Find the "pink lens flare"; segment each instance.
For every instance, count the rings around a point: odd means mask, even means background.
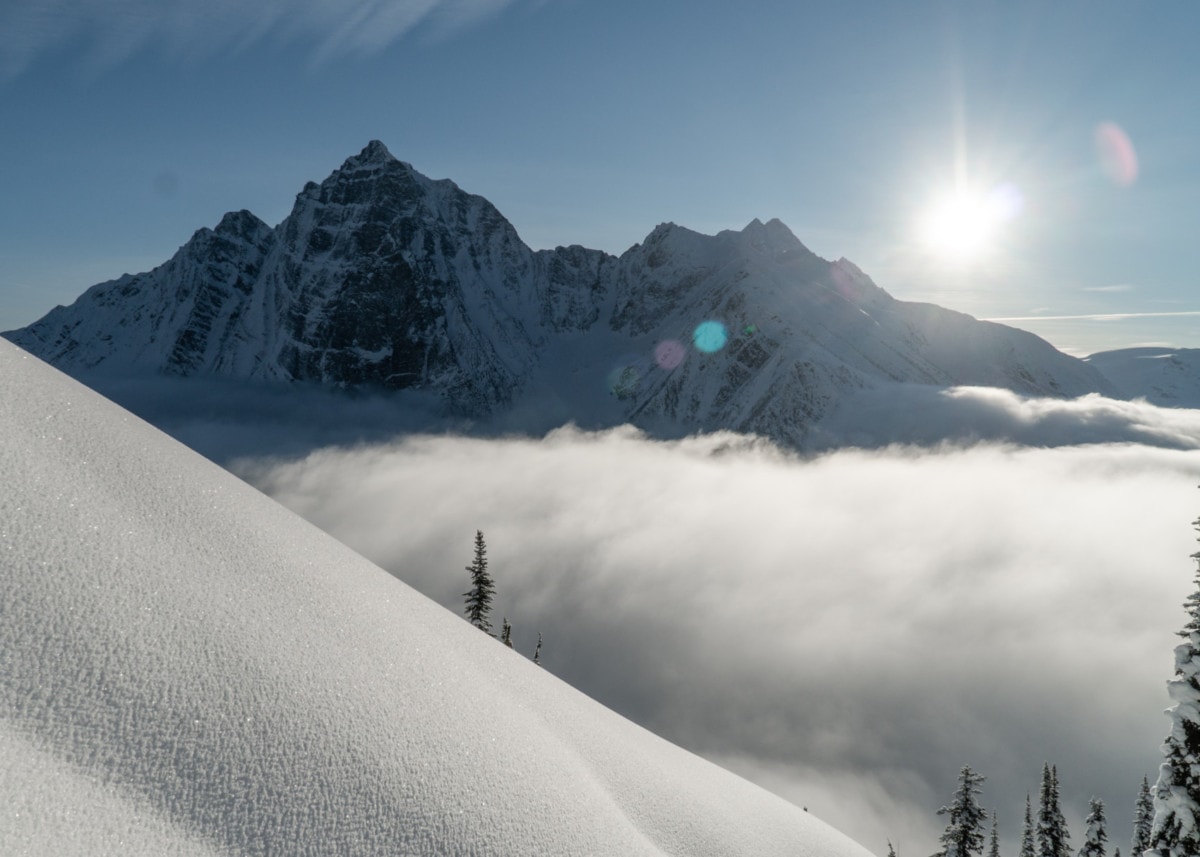
[[[1127,135],[1116,123],[1104,122],[1097,126],[1094,136],[1097,154],[1103,172],[1115,184],[1122,187],[1130,186],[1137,180],[1139,169],[1138,160],[1132,143]]]
[[[655,362],[660,368],[670,371],[680,366],[686,355],[686,348],[681,342],[674,340],[666,340],[659,343],[656,347],[654,353]]]

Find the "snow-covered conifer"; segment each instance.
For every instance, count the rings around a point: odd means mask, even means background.
[[[1093,797],[1090,803],[1090,810],[1086,820],[1086,827],[1085,842],[1079,853],[1079,857],[1106,857],[1106,849],[1107,835],[1103,801]]]
[[[511,637],[512,629],[511,623],[505,617],[503,620],[500,641],[510,648],[513,648]]]
[[[897,855],[893,845],[889,839],[887,843],[888,849],[887,857],[897,857]]]
[[[533,663],[540,665],[540,654],[542,647],[542,634],[539,632],[538,638],[533,657]]]
[[[1196,589],[1184,604],[1189,619],[1179,634],[1185,641],[1175,648],[1175,678],[1168,682],[1169,695],[1175,704],[1168,710],[1172,723],[1171,731],[1163,745],[1164,758],[1154,792],[1154,816],[1148,853],[1162,857],[1195,857],[1200,854],[1200,738],[1200,552],[1191,556],[1199,563],[1195,573]],[[1192,525],[1200,531],[1200,519]]]
[[[1031,801],[1030,795],[1027,793],[1026,803],[1022,833],[1021,845],[1019,857],[1037,857],[1035,847],[1034,827],[1032,818]]]
[[[989,849],[988,850],[988,857],[1000,857],[998,831],[998,821],[993,814],[993,824],[991,829]]]
[[[938,810],[938,815],[949,815],[948,825],[940,838],[942,849],[938,853],[939,857],[970,857],[974,855],[982,855],[984,846],[984,822],[988,814],[978,803],[976,798],[980,791],[979,785],[986,779],[975,772],[968,766],[964,766],[960,772],[959,785],[951,804]]]
[[[495,590],[494,584],[487,570],[486,546],[482,532],[477,530],[475,538],[474,557],[472,564],[465,568],[471,576],[471,589],[464,594],[466,615],[471,624],[490,634],[492,630],[490,623],[490,609]]]
[[[1140,857],[1151,845],[1151,835],[1154,817],[1154,803],[1147,777],[1144,776],[1135,805],[1135,813],[1133,823],[1133,833],[1131,843],[1131,854],[1135,857]]]
[[[1069,832],[1060,806],[1058,774],[1056,768],[1044,763],[1039,813],[1036,836],[1037,845],[1036,850],[1037,857],[1070,857]]]

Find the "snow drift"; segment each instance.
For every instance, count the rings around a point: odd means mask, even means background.
[[[862,848],[798,808],[652,735],[583,696],[199,456],[8,343],[0,343],[0,480],[0,561],[4,570],[0,628],[0,852],[7,854],[572,855],[866,855]]]

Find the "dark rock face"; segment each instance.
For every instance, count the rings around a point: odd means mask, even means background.
[[[576,246],[532,252],[493,205],[445,180],[429,180],[374,141],[320,184],[307,183],[288,217],[273,229],[246,211],[227,214],[213,230],[201,229],[162,267],[94,286],[69,308],[59,307],[27,328],[4,335],[66,371],[145,372],[236,377],[429,392],[440,397],[448,411],[472,417],[500,413],[520,402],[551,402],[565,420],[587,411],[603,424],[630,420],[688,430],[725,428],[759,433],[801,446],[808,430],[847,393],[889,381],[1002,386],[1030,395],[1075,395],[1108,389],[1098,372],[1029,334],[934,307],[896,301],[846,260],[830,263],[812,253],[777,219],[709,237],[666,223],[620,257]],[[698,324],[709,321],[722,331],[718,348],[692,342]]]

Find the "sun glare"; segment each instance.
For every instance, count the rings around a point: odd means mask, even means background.
[[[995,249],[1002,226],[1019,212],[1021,202],[1019,193],[1011,185],[1002,185],[987,191],[968,189],[959,189],[940,198],[927,210],[919,225],[919,237],[922,243],[933,255],[948,263],[963,264],[978,260]]]

